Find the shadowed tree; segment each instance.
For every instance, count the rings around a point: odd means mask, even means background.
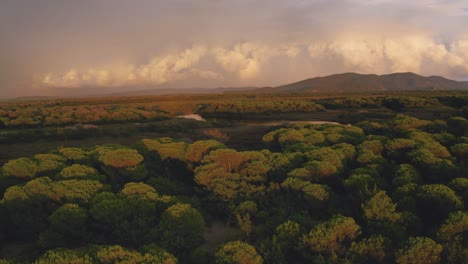
[[[187,204],[175,204],[167,209],[162,215],[159,225],[159,231],[161,244],[166,248],[172,252],[183,252],[194,248],[200,244],[202,240],[202,236],[205,225],[202,215],[194,208]]]
[[[468,144],[466,143],[460,143],[452,146],[451,149],[452,153],[460,159],[460,161],[465,162],[467,161],[468,157]]]
[[[288,260],[291,261],[298,258],[298,247],[302,233],[301,227],[298,223],[289,220],[276,227],[272,239],[272,255],[271,260],[277,263],[288,263]]]
[[[343,184],[349,196],[354,203],[358,206],[362,204],[365,201],[369,199],[379,190],[379,185],[381,185],[379,176],[372,176],[369,174],[364,173],[360,173],[360,171],[356,171],[358,172],[353,173],[349,178],[343,181]]]
[[[157,247],[153,245],[149,245],[142,248],[143,253],[133,250],[124,248],[120,246],[114,245],[116,246],[101,246],[95,249],[96,250],[94,259],[95,259],[97,263],[104,264],[114,264],[118,263],[125,264],[145,264],[149,263],[160,264],[177,264],[177,259],[166,251]]]
[[[358,242],[352,242],[351,246],[348,253],[353,263],[381,263],[389,257],[388,253],[390,245],[390,241],[384,237],[379,235],[380,236],[373,236],[364,239]]]
[[[296,168],[300,167],[303,162],[303,155],[300,153],[268,153],[267,157],[270,165],[271,163],[271,168],[269,172],[270,179],[275,182],[282,182],[286,177],[287,173]]]
[[[396,263],[401,264],[437,264],[441,262],[440,254],[442,251],[442,246],[438,244],[431,239],[426,237],[412,237],[403,245],[405,246],[396,252],[395,257]]]
[[[452,189],[463,199],[464,205],[468,205],[468,178],[455,178],[455,179],[451,181],[449,185],[451,189]]]
[[[421,186],[416,194],[417,202],[418,207],[417,208],[423,220],[430,223],[438,223],[447,217],[450,212],[453,212],[458,210],[463,209],[463,203],[453,190],[448,187],[444,185],[438,184],[433,184],[429,185],[425,185]]]
[[[319,184],[313,184],[309,182],[300,179],[289,177],[282,183],[281,182],[281,187],[286,190],[295,191],[299,193],[308,203],[313,208],[318,208],[324,206],[330,197],[330,192],[329,188],[325,185]]]
[[[466,136],[468,133],[468,121],[466,118],[462,117],[452,117],[447,120],[448,132],[455,135],[456,136]]]
[[[466,246],[468,242],[468,213],[460,211],[456,211],[458,212],[451,213],[439,229],[437,233],[437,237],[443,242],[444,248],[443,254],[448,263],[462,263],[468,259],[468,249]]]
[[[2,200],[3,204],[7,210],[9,217],[17,230],[17,234],[23,234],[20,236],[26,238],[34,237],[34,234],[43,230],[47,225],[47,217],[62,203],[75,203],[81,205],[87,204],[95,194],[103,188],[103,184],[97,181],[87,180],[70,180],[53,182],[50,178],[42,177],[29,181],[25,186],[13,186],[7,189]]]
[[[67,249],[53,249],[46,252],[33,263],[36,264],[93,264],[94,262],[90,256],[86,255],[82,255],[75,251]]]
[[[86,226],[88,218],[88,214],[86,210],[78,205],[67,203],[56,210],[48,217],[49,223],[49,228],[44,232],[40,234],[39,239],[40,244],[46,247],[69,246],[75,246],[86,239],[88,234],[87,233]]]
[[[95,196],[91,204],[90,211],[90,215],[95,222],[94,226],[97,230],[93,233],[97,235],[97,239],[108,240],[109,238],[120,243],[132,245],[140,245],[148,242],[154,239],[150,231],[158,227],[158,218],[163,211],[175,201],[167,197],[160,197],[151,186],[141,183],[127,183],[119,194],[104,192]]]
[[[410,152],[411,151],[415,148],[417,144],[414,140],[402,138],[398,138],[391,140],[385,144],[385,146],[386,154],[393,159],[400,162],[406,162],[407,157],[406,153]]]
[[[187,159],[187,152],[189,145],[187,142],[179,141],[166,137],[162,138],[154,139],[144,139],[138,143],[138,150],[144,155],[149,170],[152,172],[153,176],[163,176],[169,179],[175,179],[192,185],[192,174],[189,168],[190,166]],[[195,158],[195,156],[191,156],[191,158]],[[193,154],[193,148],[191,154]]]
[[[402,186],[406,184],[413,183],[419,184],[423,182],[419,173],[415,167],[409,164],[402,164],[398,166],[393,174],[393,177],[392,184],[397,187]]]

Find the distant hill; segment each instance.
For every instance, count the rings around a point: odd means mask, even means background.
[[[44,100],[49,100],[58,99],[62,97],[56,96],[23,96],[21,97],[17,97],[8,99],[4,99],[0,100],[1,101],[27,101]]]
[[[453,90],[468,89],[468,82],[460,82],[437,76],[424,77],[413,73],[397,73],[385,75],[346,73],[341,74],[337,74],[324,77],[320,77],[312,78],[293,83],[271,88],[261,88],[256,90],[256,92],[275,93],[291,92],[306,93],[335,92],[370,91],[414,90]]]
[[[111,94],[109,95],[116,96],[134,96],[157,95],[180,94],[216,94],[236,92],[249,91],[254,90],[259,88],[256,87],[222,87],[218,88],[177,88],[155,89],[150,89],[131,91],[120,92]]]

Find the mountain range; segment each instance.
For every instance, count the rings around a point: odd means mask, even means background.
[[[381,91],[412,90],[455,90],[468,89],[468,82],[456,81],[437,76],[424,77],[413,73],[397,73],[384,75],[366,74],[350,73],[336,74],[324,77],[316,77],[285,85],[269,88],[264,88],[256,89],[256,92],[277,93],[309,93],[332,92],[348,92]]]
[[[119,96],[144,96],[157,95],[180,94],[211,94],[234,93],[325,93],[356,92],[390,91],[409,90],[468,90],[468,81],[458,81],[452,80],[439,76],[433,76],[425,77],[409,72],[405,73],[396,73],[384,75],[349,73],[336,74],[323,77],[317,77],[275,87],[234,87],[204,88],[157,88],[145,87],[145,89],[134,87],[122,87],[121,91],[95,94],[99,89],[89,87],[77,90],[75,94],[47,96],[36,96],[18,97],[10,100],[39,100],[70,97],[96,97]],[[56,89],[60,92],[64,89]]]

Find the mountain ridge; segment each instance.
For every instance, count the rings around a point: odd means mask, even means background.
[[[358,91],[362,92],[369,91],[386,91],[409,90],[459,90],[468,89],[468,81],[457,81],[438,76],[432,76],[426,77],[410,72],[386,74],[385,75],[367,74],[363,74],[348,72],[320,77],[316,77],[305,79],[300,81],[271,88],[262,88],[256,89],[256,92],[262,92],[283,93],[288,92],[307,93],[330,92],[349,92]]]
[[[8,101],[41,100],[71,98],[104,97],[121,96],[148,96],[165,95],[188,94],[213,94],[236,93],[319,93],[335,92],[337,93],[348,92],[360,92],[401,91],[406,90],[410,91],[419,90],[423,91],[438,90],[468,90],[468,81],[458,81],[439,76],[434,75],[426,77],[410,72],[394,73],[382,75],[372,74],[363,74],[350,72],[342,73],[325,76],[314,77],[274,87],[257,87],[253,86],[235,87],[230,86],[213,88],[160,88],[140,87],[127,90],[112,91],[96,93],[96,87],[90,87],[84,88],[72,94],[54,93],[50,95],[32,96],[24,96],[13,98],[0,98],[2,102]],[[64,89],[56,89],[60,92]]]

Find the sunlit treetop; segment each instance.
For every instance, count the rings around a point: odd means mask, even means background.
[[[221,148],[225,148],[224,144],[218,141],[214,140],[201,140],[193,143],[189,145],[186,154],[187,160],[191,161],[192,162],[201,162],[201,161],[205,155],[207,155],[210,151]]]
[[[25,179],[30,179],[35,177],[38,170],[36,162],[33,161],[27,158],[18,158],[20,159],[16,159],[8,161],[2,168],[4,174],[8,176]]]
[[[84,150],[77,148],[62,148],[58,150],[60,154],[61,154],[69,160],[73,161],[82,160],[86,158],[87,156],[86,150],[85,152]]]
[[[392,128],[403,130],[413,129],[422,127],[430,123],[429,121],[417,119],[417,118],[412,117],[399,114],[395,118],[388,122]]]
[[[67,160],[62,156],[54,154],[36,154],[35,156],[34,154],[34,159],[41,161],[50,160],[58,161],[63,162]]]
[[[47,177],[40,177],[42,178],[37,178],[30,181],[23,186],[13,186],[8,188],[5,193],[3,199],[4,201],[25,200],[36,197],[46,197],[51,200],[58,202],[63,201],[81,203],[88,203],[94,195],[102,189],[103,184],[97,181],[91,180],[77,180],[53,181]]]
[[[83,165],[78,164],[74,164],[70,166],[63,169],[60,173],[60,174],[63,178],[80,177],[85,177],[91,175],[98,173],[97,172],[94,168]]]
[[[124,264],[137,263],[173,264],[177,263],[177,259],[166,251],[164,250],[148,250],[147,252],[143,253],[133,250],[124,248],[116,245],[117,246],[101,246],[96,253],[95,259],[100,263],[120,263]]]
[[[361,233],[360,226],[356,224],[355,220],[350,217],[345,217],[341,215],[334,215],[331,219],[312,228],[311,231],[302,238],[303,242],[311,251],[319,253],[326,253],[331,255],[338,254],[343,254],[345,251],[344,241],[351,241],[357,238]]]
[[[93,262],[92,258],[91,257],[87,255],[81,256],[76,252],[72,250],[66,249],[52,249],[54,250],[49,250],[47,251],[39,258],[33,263],[37,264],[41,264],[62,263],[67,263],[72,264],[70,263],[79,264],[92,264]]]
[[[215,254],[215,263],[218,264],[259,264],[263,263],[263,259],[257,252],[255,248],[251,245],[247,243],[240,241],[232,241],[223,245]]]
[[[139,154],[137,150],[131,149],[115,149],[117,150],[106,151],[99,157],[99,161],[103,163],[106,166],[117,168],[122,168],[133,167],[139,164],[144,160],[143,156]]]
[[[364,210],[364,215],[367,220],[371,220],[378,221],[385,220],[395,222],[400,219],[400,214],[396,212],[396,204],[393,203],[391,199],[386,193],[385,191],[381,191],[376,194],[362,206],[363,212]]]
[[[185,142],[173,140],[175,139],[164,137],[166,138],[161,138],[153,140],[149,139],[143,139],[142,142],[144,146],[145,146],[147,150],[157,152],[160,156],[162,160],[170,159],[185,160],[185,157],[188,146]]]
[[[121,191],[121,193],[127,196],[131,196],[142,197],[147,198],[152,200],[157,199],[158,195],[155,189],[152,187],[148,185],[143,183],[139,183],[131,182],[132,183],[127,183]]]

